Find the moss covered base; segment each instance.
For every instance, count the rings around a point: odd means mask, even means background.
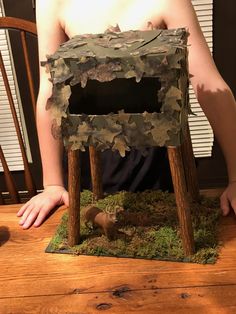
[[[85,191],[81,193],[81,243],[73,247],[67,246],[67,225],[68,215],[64,214],[62,221],[45,252],[108,256],[154,259],[202,263],[213,263],[217,260],[219,245],[217,239],[217,227],[220,214],[218,200],[201,197],[200,203],[195,203],[191,204],[191,211],[194,233],[196,253],[188,258],[184,256],[180,234],[174,195],[166,192],[156,191],[147,191],[138,193],[122,192],[108,196],[96,203],[91,202],[93,198],[91,191]],[[95,228],[90,225],[85,223],[83,212],[83,208],[91,203],[95,206],[108,213],[114,213],[118,207],[124,209],[117,212],[117,221],[114,226],[116,230],[115,235],[112,239],[108,239],[99,228]]]

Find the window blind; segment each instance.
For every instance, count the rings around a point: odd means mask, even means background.
[[[23,164],[20,148],[17,137],[12,116],[7,95],[4,84],[2,76],[0,71],[0,143],[2,148],[9,167],[11,171],[22,170],[24,169]],[[0,32],[0,48],[7,75],[15,106],[23,138],[26,148],[26,150],[29,161],[31,160],[28,141],[24,119],[22,109],[21,101],[17,83],[10,43],[8,31],[2,29]],[[0,3],[0,16],[4,16],[4,9],[2,1]],[[0,161],[0,171],[3,171],[2,166]]]
[[[195,157],[207,157],[211,156],[214,138],[212,129],[196,98],[193,89],[190,84],[189,94],[190,98],[190,103],[192,110],[195,114],[195,116],[190,116],[189,119],[190,131],[193,147]],[[213,51],[213,0],[192,0],[193,5],[195,9],[200,25],[208,45],[211,52]]]

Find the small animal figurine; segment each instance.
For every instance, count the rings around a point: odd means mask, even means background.
[[[108,239],[113,240],[117,233],[117,228],[115,225],[117,221],[116,216],[116,212],[114,213],[107,213],[95,206],[88,206],[83,209],[83,213],[85,221],[85,225],[89,228],[88,224],[92,222],[93,229],[94,227],[98,227],[101,229]]]

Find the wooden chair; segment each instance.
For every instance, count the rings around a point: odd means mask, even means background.
[[[21,42],[25,65],[28,82],[29,85],[30,97],[33,109],[35,115],[36,108],[36,98],[34,90],[34,86],[30,64],[29,60],[29,56],[26,37],[27,37],[27,33],[30,34],[37,35],[36,27],[35,23],[28,21],[16,18],[10,17],[0,17],[0,29],[15,30],[19,32]],[[36,191],[26,154],[25,148],[15,107],[9,83],[1,52],[0,53],[0,66],[1,72],[5,87],[11,111],[18,140],[23,161],[24,169],[24,175],[26,188],[28,192],[28,196],[31,197],[36,194]],[[11,199],[13,203],[20,203],[20,198],[17,189],[3,153],[1,146],[0,147],[0,158],[4,171],[4,175],[6,183],[7,188]],[[3,202],[3,198],[0,192],[0,203]]]

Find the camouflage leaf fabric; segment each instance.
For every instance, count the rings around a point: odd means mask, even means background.
[[[118,150],[122,157],[131,147],[140,148],[154,146],[180,145],[186,127],[188,115],[191,111],[189,107],[188,94],[187,38],[188,34],[184,28],[179,29],[167,30],[135,31],[119,32],[108,31],[101,34],[89,34],[76,36],[61,45],[53,55],[47,56],[47,60],[42,63],[51,74],[51,81],[53,86],[52,95],[47,104],[47,109],[51,110],[54,121],[52,132],[54,136],[58,137],[60,132],[65,146],[74,149],[84,150],[86,146],[93,145],[98,151],[107,149]],[[162,87],[155,92],[158,100],[162,104],[160,112],[140,112],[134,113],[126,112],[126,103],[122,104],[123,109],[118,111],[107,114],[92,115],[88,114],[71,114],[68,109],[72,86],[79,84],[85,90],[89,80],[95,80],[102,83],[120,79],[135,79],[137,84],[145,77],[159,78]]]

